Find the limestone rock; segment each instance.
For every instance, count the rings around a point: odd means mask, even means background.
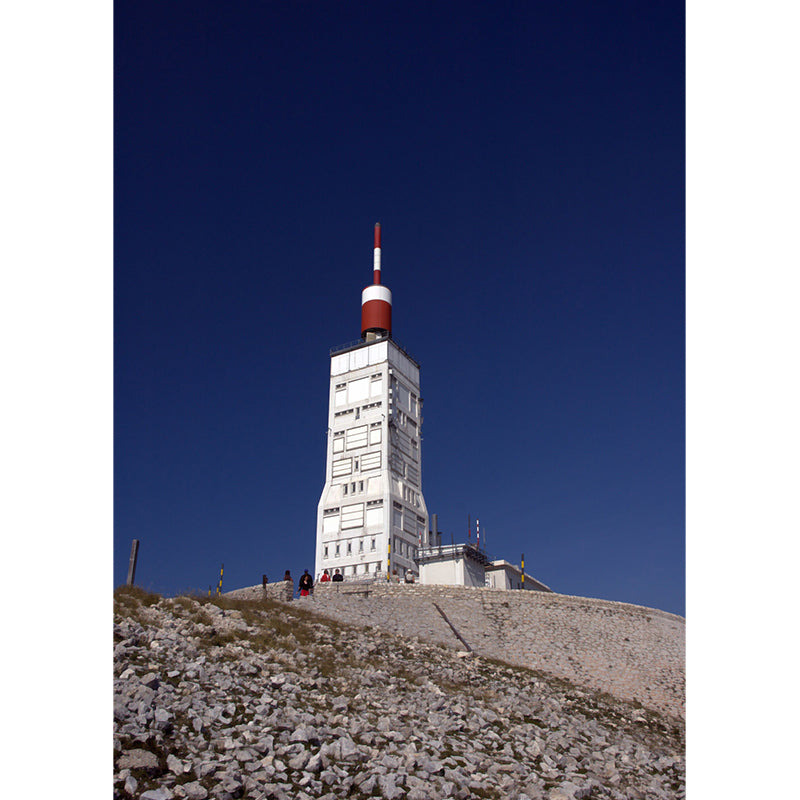
[[[182,785],[187,800],[205,800],[208,796],[208,790],[197,781],[193,781]]]
[[[134,769],[157,769],[159,765],[158,757],[153,753],[145,749],[137,748],[128,751],[121,756],[118,761],[118,767],[121,769],[125,768]]]

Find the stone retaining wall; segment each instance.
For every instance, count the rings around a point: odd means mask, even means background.
[[[685,718],[685,619],[679,616],[635,605],[549,593],[464,587],[380,583],[366,584],[342,582],[316,585],[313,596],[297,600],[318,612],[340,621],[372,626],[463,650],[463,646],[434,606],[436,602],[470,648],[478,654],[543,671],[584,686],[599,690],[675,717]],[[229,594],[243,596],[264,596],[261,585]]]
[[[287,581],[279,581],[281,582],[269,583],[264,586],[260,584],[255,586],[239,589],[224,593],[225,596],[240,599],[257,600],[266,597],[270,599],[287,602],[292,600],[294,591],[294,586],[293,582]]]

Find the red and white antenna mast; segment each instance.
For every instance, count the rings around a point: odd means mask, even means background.
[[[391,323],[392,301],[391,291],[381,284],[381,224],[376,222],[374,232],[373,284],[365,288],[362,292],[361,336],[367,340],[381,338],[385,336],[391,336]]]
[[[381,230],[380,223],[376,223],[374,229],[374,246],[373,269],[373,285],[380,285],[381,269]]]

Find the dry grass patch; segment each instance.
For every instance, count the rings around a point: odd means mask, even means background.
[[[139,618],[139,612],[158,603],[161,599],[161,596],[155,593],[149,592],[139,587],[125,585],[117,588],[114,592],[114,613],[123,616],[129,616],[135,619]]]

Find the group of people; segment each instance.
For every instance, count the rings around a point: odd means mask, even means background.
[[[312,577],[306,569],[298,582],[298,590],[299,596],[303,597],[308,596],[312,593],[314,582]],[[320,582],[329,582],[327,581],[339,582],[343,581],[343,576],[337,567],[333,576],[331,577],[326,569],[320,579]],[[293,584],[293,579],[291,575],[290,570],[286,570],[284,580]]]
[[[313,591],[314,580],[306,569],[298,582],[298,592],[300,597],[309,596]],[[341,582],[345,579],[339,568],[336,568],[332,577],[329,573],[328,569],[323,570],[323,574],[320,578],[320,583],[333,582]],[[404,583],[414,583],[414,575],[409,569],[405,574]],[[390,577],[391,582],[400,582],[400,578],[395,568]],[[290,570],[286,570],[284,580],[293,584],[293,579],[291,575]],[[266,582],[266,575],[263,580]]]

